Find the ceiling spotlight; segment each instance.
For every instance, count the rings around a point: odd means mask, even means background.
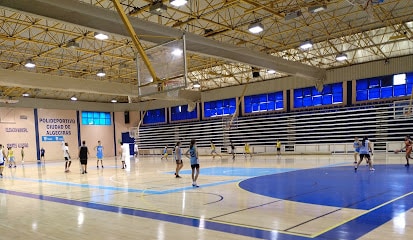
[[[181,56],[183,52],[182,50],[177,48],[178,49],[174,49],[172,52],[173,55],[176,56]]]
[[[77,97],[73,96],[70,98],[70,100],[75,101],[77,101]]]
[[[193,87],[196,88],[200,88],[201,86],[199,82],[197,81],[196,80],[193,84]]]
[[[25,97],[29,97],[31,95],[28,93],[23,93],[22,96]]]
[[[97,73],[96,75],[99,77],[104,77],[106,74],[103,69],[100,69]]]
[[[176,7],[179,7],[184,5],[189,1],[185,0],[170,0],[170,4]]]
[[[343,53],[341,53],[337,55],[336,58],[337,61],[344,61],[348,59],[347,54]]]
[[[264,26],[260,23],[262,22],[258,22],[250,24],[248,29],[251,33],[256,34],[262,32],[264,30]]]
[[[304,41],[304,42],[300,44],[300,49],[305,50],[306,50],[310,49],[313,45],[312,41],[308,40]]]
[[[163,12],[167,10],[167,6],[165,5],[164,5],[162,1],[160,1],[153,3],[149,8],[149,12],[153,14],[161,15]]]
[[[118,101],[116,99],[112,99],[111,101],[112,103],[116,103]]]
[[[276,71],[271,69],[270,69],[266,71],[268,72],[266,73],[272,74],[276,73]]]
[[[78,43],[74,40],[70,40],[66,45],[66,47],[74,49],[79,47],[80,46],[79,43]]]
[[[94,37],[99,40],[106,40],[110,37],[108,35],[101,33],[95,32]]]
[[[314,6],[308,7],[308,11],[311,13],[317,13],[323,11],[327,9],[327,6],[325,5],[316,5],[318,6]]]
[[[28,59],[25,64],[24,66],[27,68],[34,68],[36,66],[34,62],[33,63],[32,59]]]

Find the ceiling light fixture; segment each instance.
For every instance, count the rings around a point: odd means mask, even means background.
[[[178,49],[174,49],[172,52],[173,55],[176,56],[181,56],[183,52],[182,50],[177,48]]]
[[[276,71],[272,69],[270,69],[266,71],[268,72],[266,73],[272,74],[276,73]]]
[[[187,4],[188,1],[186,0],[170,0],[170,4],[176,7],[179,7],[184,5]]]
[[[106,74],[103,69],[100,69],[97,73],[96,75],[99,77],[104,77]]]
[[[106,40],[110,37],[108,35],[101,33],[95,32],[94,37],[99,40]]]
[[[317,13],[323,11],[327,9],[327,6],[325,5],[316,5],[318,6],[314,6],[308,7],[308,11],[311,13]]]
[[[193,87],[196,88],[200,88],[201,86],[199,82],[197,81],[196,80],[193,84]]]
[[[33,63],[32,59],[28,59],[25,64],[24,66],[27,68],[34,68],[36,66],[34,62]]]
[[[312,48],[313,44],[312,41],[308,40],[304,41],[304,42],[300,44],[300,49],[304,50],[308,50],[308,49]]]
[[[160,15],[165,11],[167,10],[167,6],[163,4],[163,2],[161,1],[160,1],[153,3],[149,8],[149,12],[153,14]]]
[[[251,33],[256,34],[262,32],[264,29],[264,27],[261,22],[255,22],[257,23],[253,23],[249,25],[248,29]]]
[[[23,93],[22,96],[25,97],[29,97],[31,95],[28,93]]]
[[[78,48],[80,46],[79,43],[78,43],[74,40],[70,40],[66,45],[66,47],[74,49]]]
[[[117,103],[117,100],[116,99],[112,99],[111,102],[113,103]]]
[[[348,58],[347,54],[343,53],[341,53],[337,55],[336,58],[337,61],[344,61],[348,59]]]
[[[70,100],[75,101],[77,101],[77,97],[76,96],[72,96],[70,99]]]

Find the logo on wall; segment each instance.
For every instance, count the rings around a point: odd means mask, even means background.
[[[62,141],[64,140],[64,136],[72,135],[72,131],[75,127],[76,121],[75,119],[65,118],[39,118],[39,125],[44,125],[40,128],[40,131],[44,130],[44,134],[42,136],[42,141]]]

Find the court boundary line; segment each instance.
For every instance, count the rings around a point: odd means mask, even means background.
[[[0,193],[50,202],[63,204],[71,206],[77,206],[95,210],[113,213],[121,213],[127,215],[172,223],[186,226],[215,231],[256,238],[260,238],[269,239],[265,236],[270,236],[275,232],[278,234],[282,234],[286,237],[300,237],[296,240],[303,239],[309,239],[309,235],[282,232],[282,230],[276,230],[259,227],[251,226],[223,221],[214,220],[210,219],[206,220],[196,216],[183,215],[161,212],[153,210],[125,207],[118,205],[111,205],[87,201],[83,201],[43,195],[4,189],[0,188]],[[260,231],[261,236],[257,236],[257,230]],[[171,217],[171,220],[166,219]],[[182,221],[175,221],[179,219]]]
[[[315,234],[311,235],[312,238],[315,238],[325,233],[329,232],[338,227],[342,226],[347,223],[370,213],[381,208],[393,203],[397,201],[407,197],[411,195],[413,195],[413,192],[409,192],[409,193],[403,195],[388,201],[379,205],[375,207],[348,219],[341,222]]]

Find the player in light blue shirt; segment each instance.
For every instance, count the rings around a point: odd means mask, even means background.
[[[199,187],[196,182],[199,175],[199,167],[200,169],[198,154],[196,145],[196,141],[197,140],[193,139],[191,141],[190,147],[186,153],[185,155],[190,158],[191,167],[192,171],[192,182],[193,180],[192,186],[195,187]]]
[[[102,169],[103,167],[104,169],[103,164],[103,152],[104,148],[101,144],[101,141],[98,141],[98,145],[94,148],[96,152],[97,162],[97,168],[99,168],[99,161],[100,161]]]

